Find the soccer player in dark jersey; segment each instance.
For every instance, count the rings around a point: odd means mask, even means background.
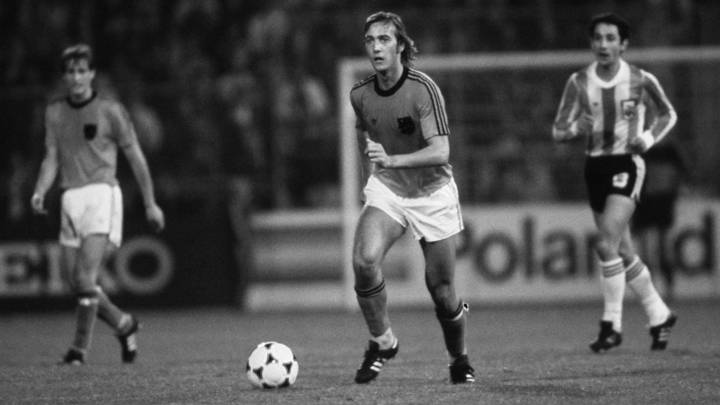
[[[641,155],[666,136],[676,122],[676,113],[655,76],[644,70],[627,63],[622,56],[628,45],[629,37],[629,24],[616,14],[607,13],[595,16],[589,26],[590,44],[596,59],[593,63],[571,75],[566,84],[553,127],[553,138],[560,142],[577,137],[586,137],[586,158],[585,175],[590,203],[599,235],[595,248],[600,260],[604,306],[598,337],[589,347],[595,352],[605,351],[619,345],[622,340],[622,307],[626,283],[638,296],[649,319],[652,350],[662,350],[666,348],[670,331],[677,319],[656,291],[647,267],[636,253],[632,243],[629,224],[636,207],[645,175],[645,164]],[[646,122],[646,117],[654,117],[650,122]]]
[[[670,303],[674,295],[674,270],[675,264],[666,242],[669,233],[675,221],[676,203],[678,199],[683,178],[687,173],[687,168],[679,147],[669,140],[654,147],[644,155],[647,167],[647,176],[643,191],[643,195],[637,210],[632,219],[632,225],[633,233],[642,249],[649,256],[653,256],[656,260],[652,265],[657,266],[664,281],[664,299]]]
[[[156,203],[153,184],[145,157],[140,148],[135,131],[126,110],[120,103],[97,94],[91,85],[95,75],[92,50],[88,45],[80,44],[66,48],[61,55],[62,78],[67,89],[67,96],[50,102],[45,111],[45,154],[31,200],[33,212],[45,214],[44,197],[59,175],[59,187],[63,190],[61,200],[61,226],[59,238],[61,249],[61,264],[77,300],[76,327],[74,340],[63,359],[63,363],[77,365],[84,363],[90,344],[96,315],[114,329],[121,345],[122,362],[130,363],[135,360],[137,353],[136,335],[140,325],[136,318],[115,306],[97,283],[98,274],[107,249],[120,246],[122,235],[122,195],[116,176],[117,149],[122,149],[139,184],[146,210],[147,219],[157,232],[164,227],[164,213]]]
[[[363,361],[355,376],[356,383],[366,383],[376,378],[385,362],[398,353],[398,340],[392,331],[387,308],[387,295],[381,264],[387,251],[404,233],[409,232],[419,243],[425,259],[425,279],[442,329],[449,358],[450,379],[452,383],[474,383],[474,371],[469,362],[465,344],[466,315],[468,306],[456,296],[454,285],[456,236],[463,228],[457,189],[449,162],[449,130],[443,95],[431,77],[411,67],[417,50],[399,15],[387,12],[379,12],[369,16],[365,23],[364,38],[365,50],[375,73],[353,86],[350,97],[357,119],[356,128],[366,170],[367,181],[363,191],[365,204],[358,220],[353,250],[353,264],[357,299],[371,336]]]

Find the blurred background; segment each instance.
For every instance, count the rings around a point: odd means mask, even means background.
[[[7,308],[56,305],[68,296],[57,268],[57,195],[50,199],[51,215],[46,218],[33,217],[28,204],[43,153],[43,108],[60,90],[59,54],[64,47],[80,41],[93,45],[96,57],[98,90],[121,100],[129,110],[149,162],[160,201],[169,220],[163,235],[148,235],[137,187],[127,166],[121,165],[119,174],[125,197],[125,246],[110,260],[102,279],[122,305],[180,305],[227,304],[252,310],[308,302],[300,287],[329,288],[328,295],[315,294],[341,306],[347,289],[335,291],[342,277],[339,109],[348,96],[339,92],[338,64],[343,58],[363,56],[362,31],[365,16],[383,9],[401,14],[422,55],[566,51],[588,49],[587,22],[598,11],[616,11],[632,24],[631,49],[716,49],[720,44],[720,3],[709,0],[584,1],[561,0],[422,0],[418,1],[244,0],[72,0],[37,1],[7,0],[0,3],[0,107],[3,122],[0,138],[0,298]],[[551,141],[550,128],[567,75],[592,60],[589,52],[573,66],[542,69],[500,69],[476,72],[430,72],[445,93],[452,134],[453,162],[469,226],[464,248],[468,263],[459,265],[479,282],[506,282],[509,290],[497,300],[512,300],[524,294],[518,285],[537,290],[545,284],[527,284],[536,263],[541,279],[569,290],[577,287],[579,275],[592,280],[592,265],[556,260],[558,248],[574,261],[585,263],[586,236],[592,229],[585,203],[582,145],[556,146]],[[717,295],[716,233],[720,134],[720,59],[666,62],[643,61],[640,65],[656,74],[679,113],[678,124],[666,140],[676,148],[682,168],[677,185],[682,215],[659,249],[683,258],[659,257],[648,261],[671,260],[679,272],[678,296],[696,296],[698,289],[686,280],[707,286],[700,294]],[[418,263],[390,255],[389,277],[409,281]],[[558,247],[546,238],[560,227],[569,233],[571,243]],[[505,235],[518,246],[499,243],[482,229]],[[467,294],[481,301],[487,296],[479,285]],[[557,295],[566,298],[594,297],[595,286],[582,294]],[[488,216],[512,218],[487,228]],[[569,224],[564,213],[582,213],[583,218]],[[527,224],[538,224],[539,236],[532,236]],[[422,282],[410,282],[424,300]]]

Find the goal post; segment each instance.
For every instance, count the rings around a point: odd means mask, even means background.
[[[370,65],[366,58],[344,58],[339,61],[337,70],[338,78],[337,94],[339,118],[339,147],[342,224],[343,301],[348,309],[357,308],[353,286],[353,272],[351,258],[354,232],[360,209],[360,166],[358,149],[355,134],[355,116],[349,101],[349,94],[353,84],[372,72]],[[531,72],[541,69],[542,73],[537,73],[538,84],[544,81],[546,76],[543,72],[552,71],[559,77],[567,78],[571,72],[590,62],[592,56],[588,50],[568,50],[561,51],[450,54],[444,55],[420,55],[417,64],[417,68],[427,73],[437,81],[442,91],[446,93],[443,81],[437,78],[448,73],[454,75],[482,75],[488,72]],[[720,67],[720,46],[698,47],[631,48],[626,55],[628,61],[642,66],[649,65],[680,63],[694,65],[710,62]],[[447,107],[451,119],[450,124],[451,132],[455,132],[457,127],[452,120],[452,110],[462,108],[449,101]],[[565,82],[553,83],[548,84],[557,87],[560,92]],[[549,128],[552,122],[542,123]],[[481,120],[476,125],[486,125]],[[477,200],[469,203],[477,205]],[[511,104],[516,100],[508,99]],[[560,100],[553,100],[556,104]]]

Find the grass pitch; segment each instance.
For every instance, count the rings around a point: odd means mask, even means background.
[[[56,366],[72,336],[73,313],[0,314],[0,404],[458,404],[719,404],[720,396],[720,301],[679,302],[672,307],[680,315],[666,352],[650,352],[645,316],[637,304],[626,304],[622,346],[602,355],[591,353],[587,345],[595,337],[601,303],[524,307],[472,306],[469,316],[468,344],[477,379],[475,385],[454,386],[449,384],[446,357],[439,327],[431,309],[391,309],[393,328],[400,340],[399,356],[387,363],[379,378],[368,385],[354,385],[353,378],[366,344],[367,334],[361,314],[336,312],[246,314],[229,309],[219,308],[136,312],[144,326],[139,336],[140,352],[137,364],[121,365],[118,343],[106,326],[98,322],[88,362],[84,367]],[[292,347],[301,365],[297,383],[288,389],[264,390],[252,388],[244,375],[245,359],[253,347],[263,340],[277,340]]]

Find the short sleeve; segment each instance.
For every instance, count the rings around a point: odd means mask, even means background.
[[[417,102],[416,106],[423,133],[423,138],[428,139],[437,135],[447,136],[450,133],[444,99],[438,86],[433,81],[428,80],[421,89],[416,98]]]
[[[45,110],[44,122],[45,140],[45,145],[48,149],[57,147],[57,135],[55,132],[54,125],[53,125],[55,113],[53,108],[49,104]]]
[[[355,90],[350,93],[350,100],[353,110],[355,114],[356,118],[355,129],[366,132],[367,128],[363,119],[362,118],[362,113],[359,105],[358,94]]]
[[[119,146],[124,148],[137,142],[137,136],[129,114],[122,104],[114,102],[109,105],[109,118],[112,126],[113,134],[116,139]]]

